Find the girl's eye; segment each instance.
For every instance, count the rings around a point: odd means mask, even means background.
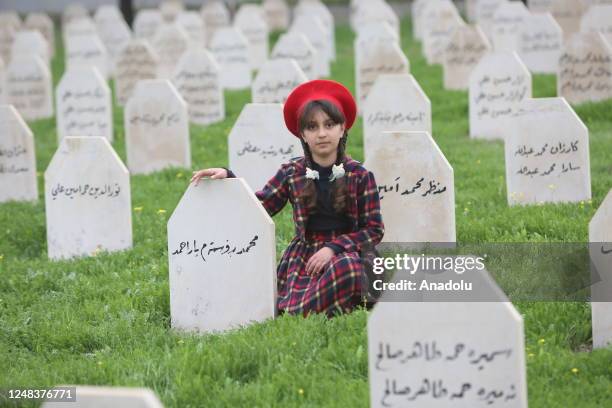
[[[307,127],[308,130],[312,130],[311,131],[316,129],[316,125],[312,124],[309,124]]]

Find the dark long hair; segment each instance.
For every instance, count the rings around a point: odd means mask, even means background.
[[[336,124],[345,124],[345,118],[343,114],[335,105],[328,101],[324,100],[315,100],[307,103],[302,112],[299,119],[299,130],[301,134],[312,119],[313,115],[320,110],[329,116],[330,119]],[[341,214],[346,212],[347,204],[347,189],[345,176],[333,181],[331,188],[331,195],[334,209],[336,213]],[[307,178],[305,187],[300,196],[300,198],[309,211],[314,211],[317,203],[317,192],[314,180]],[[345,153],[348,134],[346,130],[339,142],[337,150],[337,158],[335,164],[338,165],[344,162],[346,158],[351,158]],[[302,146],[304,151],[305,163],[307,167],[312,168],[313,160],[310,149],[302,137],[301,140]]]

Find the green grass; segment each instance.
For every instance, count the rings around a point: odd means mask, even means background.
[[[35,204],[9,203],[0,206],[0,387],[50,386],[69,383],[152,387],[167,407],[230,406],[322,406],[345,407],[368,406],[366,310],[329,320],[317,315],[307,318],[286,316],[222,335],[183,335],[170,330],[166,221],[186,188],[190,170],[170,169],[153,175],[132,177],[132,205],[141,209],[133,212],[134,250],[71,261],[49,262],[46,257],[44,199]],[[414,74],[433,104],[433,135],[455,171],[457,233],[459,242],[587,242],[587,224],[612,185],[612,101],[580,106],[575,109],[589,128],[593,200],[586,203],[516,207],[507,207],[504,174],[503,144],[468,139],[467,93],[443,91],[441,67],[427,66],[420,52],[420,46],[411,39],[409,22],[404,20],[402,41]],[[612,349],[589,351],[591,343],[590,304],[533,302],[516,304],[525,321],[529,402],[531,407],[612,407]],[[193,168],[227,165],[226,138],[243,105],[250,101],[250,92],[226,92],[227,120],[209,127],[191,126]],[[338,58],[332,69],[333,77],[348,85],[354,92],[352,34],[346,25],[337,27]],[[44,172],[57,146],[54,118],[30,123],[36,139],[38,170]],[[275,218],[279,255],[294,234],[289,207]],[[554,76],[534,76],[534,96],[555,96]],[[115,149],[125,161],[122,109],[115,108]],[[363,159],[360,120],[350,134],[349,153],[358,160]],[[52,65],[55,84],[64,68],[60,57]],[[38,177],[42,193],[43,177]]]

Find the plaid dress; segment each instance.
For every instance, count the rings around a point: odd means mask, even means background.
[[[344,163],[348,197],[347,204],[347,214],[352,227],[346,231],[311,232],[306,230],[308,211],[298,199],[307,181],[305,161],[303,156],[282,165],[276,174],[256,195],[271,216],[279,212],[289,200],[293,207],[293,217],[295,225],[295,236],[283,254],[277,269],[277,279],[278,293],[277,305],[279,312],[306,315],[313,312],[332,315],[338,312],[348,312],[361,303],[363,286],[364,266],[359,252],[362,248],[375,246],[381,241],[384,231],[384,225],[381,217],[378,190],[373,174],[365,169],[359,162],[347,158]],[[329,241],[344,249],[335,255],[321,272],[312,276],[306,273],[305,267],[310,257]]]

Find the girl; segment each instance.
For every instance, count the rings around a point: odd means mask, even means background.
[[[283,164],[276,174],[256,195],[271,216],[278,213],[288,201],[292,203],[296,234],[283,255],[277,269],[278,300],[277,305],[279,311],[294,314],[325,313],[330,316],[338,312],[348,312],[362,302],[362,295],[367,292],[366,271],[363,253],[374,248],[381,240],[384,232],[377,186],[373,174],[365,169],[362,165],[345,154],[348,132],[356,118],[356,104],[350,92],[341,84],[328,80],[315,80],[303,84],[294,89],[284,105],[284,117],[287,128],[301,141],[305,155]],[[236,176],[227,168],[210,168],[194,172],[191,182],[197,183],[203,177],[218,179]]]

